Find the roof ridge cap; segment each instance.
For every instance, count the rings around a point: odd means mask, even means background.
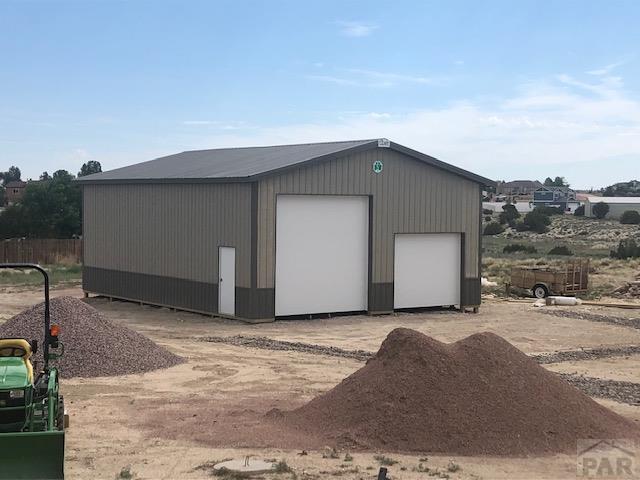
[[[212,148],[189,150],[185,150],[179,153],[200,152],[219,150],[234,150],[266,148],[275,148],[293,146],[325,145],[344,143],[370,143],[378,140],[378,138],[374,138],[372,139],[363,139],[349,140],[335,141],[319,142],[286,144],[266,145],[251,146],[231,147],[224,147]]]

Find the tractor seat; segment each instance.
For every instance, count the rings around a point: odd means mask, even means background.
[[[24,339],[10,338],[8,339],[0,339],[0,357],[21,357],[23,360],[27,369],[28,381],[33,384],[33,366],[30,359],[32,355],[32,349],[30,343]]]

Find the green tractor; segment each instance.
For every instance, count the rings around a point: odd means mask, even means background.
[[[46,272],[41,266],[30,264],[0,264],[0,268],[27,269],[35,269],[43,275],[45,304],[44,319],[43,365],[35,364],[35,370],[30,358],[38,349],[38,341],[18,338],[0,338],[0,479],[64,479],[64,455],[65,425],[68,421],[64,411],[63,398],[59,391],[59,376],[57,368],[49,366],[50,361],[60,357],[63,352],[63,344],[58,340],[59,326],[50,324],[49,293],[49,280]]]

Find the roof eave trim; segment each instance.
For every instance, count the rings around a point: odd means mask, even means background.
[[[398,152],[420,160],[432,166],[436,167],[467,179],[485,186],[495,187],[497,182],[481,176],[460,168],[437,159],[436,158],[393,142],[391,142],[390,148]]]

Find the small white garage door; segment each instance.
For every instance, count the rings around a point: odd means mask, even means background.
[[[438,306],[460,305],[461,234],[450,234],[399,234],[395,235],[394,280],[394,308],[412,308]]]
[[[278,316],[367,310],[368,260],[368,197],[355,196],[291,195],[279,195],[277,199],[276,232],[275,314]]]

